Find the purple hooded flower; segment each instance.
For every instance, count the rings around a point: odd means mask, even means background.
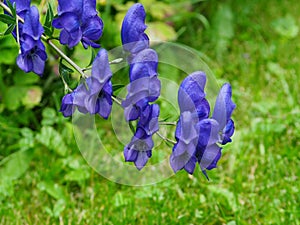
[[[176,128],[175,137],[177,142],[174,146],[170,159],[171,166],[176,173],[179,170],[184,169],[191,174],[193,173],[197,162],[199,163],[201,169],[206,176],[206,169],[209,170],[215,168],[217,163],[221,156],[221,147],[217,144],[227,144],[223,141],[234,133],[230,126],[232,121],[230,117],[235,106],[231,99],[231,88],[226,84],[221,88],[220,93],[217,99],[213,118],[208,118],[210,113],[210,108],[209,104],[205,98],[205,94],[204,89],[206,81],[206,75],[202,72],[196,72],[189,75],[181,84],[178,93],[178,101],[181,114]],[[220,137],[220,132],[221,131],[225,134]],[[225,118],[223,124],[222,123],[223,118]]]
[[[60,36],[60,43],[66,45],[70,48],[72,48],[78,44],[81,41],[85,49],[89,46],[96,48],[101,47],[93,41],[97,41],[101,37],[103,29],[103,22],[99,16],[96,10],[96,0],[74,0],[76,1],[58,0],[58,17],[53,20],[53,26],[58,29],[62,29]]]
[[[124,149],[124,153],[125,161],[134,162],[137,168],[140,170],[144,167],[148,160],[152,155],[152,149],[154,145],[153,143],[152,136],[154,133],[158,131],[159,127],[158,125],[159,107],[156,103],[151,105],[147,105],[143,111],[139,120],[136,131],[131,141]]]
[[[16,7],[16,11],[17,15],[21,17],[23,20],[25,17],[26,12],[30,9],[30,6],[31,0],[10,0],[10,3],[13,4],[15,3]],[[7,6],[7,0],[6,0],[4,2]]]
[[[149,102],[153,102],[159,97],[161,85],[159,80],[157,77],[157,69],[158,59],[157,55],[155,51],[151,49],[145,49],[137,54],[133,59],[130,68],[129,75],[130,79],[130,83],[127,87],[128,93],[125,100],[121,103],[124,108],[124,112],[126,120],[129,121],[136,120],[140,115],[145,106],[147,106]]]
[[[61,111],[65,117],[71,116],[74,112],[76,107],[81,113],[99,114],[102,117],[106,119],[108,118],[111,112],[112,104],[112,85],[111,81],[112,73],[109,66],[108,56],[106,50],[101,49],[94,60],[92,67],[92,75],[86,79],[86,84],[81,84],[71,93],[64,96],[62,100]]]
[[[125,50],[132,53],[130,54],[135,54],[143,50],[144,49],[149,48],[149,38],[144,32],[147,27],[145,24],[145,20],[146,14],[143,5],[139,3],[137,3],[132,6],[128,11],[124,19],[122,24],[121,35],[122,42],[124,50]]]
[[[232,95],[232,92],[231,87],[229,83],[225,83],[222,87],[220,91],[216,100],[215,106],[212,118],[219,122],[219,131],[221,134],[221,138],[223,146],[224,145],[229,142],[231,142],[231,138],[230,138],[233,134],[235,129],[233,120],[231,118],[232,113],[236,106],[232,101],[231,99]]]
[[[43,73],[45,65],[45,61],[47,60],[47,56],[45,50],[45,46],[41,41],[41,37],[44,30],[42,26],[39,21],[39,14],[38,9],[33,5],[26,13],[23,26],[20,35],[21,54],[17,58],[17,64],[20,68],[26,72],[32,71],[37,74],[41,76]]]

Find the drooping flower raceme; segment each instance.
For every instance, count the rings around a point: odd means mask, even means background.
[[[125,161],[134,162],[136,166],[139,170],[143,168],[152,154],[153,143],[152,136],[159,128],[158,124],[159,110],[159,106],[156,104],[149,104],[153,102],[159,97],[160,93],[161,84],[158,78],[157,68],[158,64],[158,58],[157,54],[154,50],[149,48],[149,38],[144,32],[146,28],[145,21],[146,14],[143,6],[139,3],[133,5],[128,11],[123,21],[121,35],[123,47],[124,50],[130,53],[128,60],[130,67],[129,73],[130,83],[127,87],[128,93],[125,100],[121,103],[124,109],[125,120],[129,121],[138,120],[137,129],[136,127],[135,133],[129,144],[125,146],[124,151]]]
[[[26,72],[32,71],[37,74],[41,76],[43,73],[45,65],[45,61],[47,60],[47,55],[45,51],[45,47],[41,40],[41,37],[44,30],[42,26],[39,21],[39,14],[38,9],[33,5],[29,10],[27,10],[21,32],[20,33],[20,42],[21,52],[17,58],[17,64],[20,68]]]
[[[96,48],[100,47],[100,45],[95,43],[101,37],[103,29],[103,23],[101,19],[98,15],[96,8],[96,0],[76,0],[72,1],[66,0],[58,0],[58,17],[53,20],[53,27],[58,29],[62,29],[60,35],[60,43],[64,45],[68,45],[69,48],[73,48],[75,46],[81,41],[85,49],[89,46]]]
[[[101,49],[98,53],[92,65],[92,72],[91,76],[86,79],[86,84],[82,83],[71,93],[64,96],[62,100],[61,111],[65,117],[71,116],[74,112],[76,108],[82,113],[97,114],[106,119],[108,118],[111,112],[112,104],[112,85],[111,81],[112,73],[109,66],[109,62],[107,53],[105,49]]]
[[[215,168],[217,163],[221,156],[221,149],[220,144],[226,144],[232,135],[234,131],[233,121],[230,117],[235,106],[231,99],[231,89],[229,84],[223,85],[217,98],[212,119],[208,118],[210,113],[210,107],[208,102],[205,97],[204,89],[206,82],[206,75],[202,72],[196,72],[189,75],[181,84],[178,93],[178,101],[181,114],[176,128],[175,137],[177,142],[174,146],[170,159],[171,166],[176,173],[178,170],[185,169],[188,173],[192,174],[194,171],[196,163],[198,162],[202,171],[206,176],[206,171]]]

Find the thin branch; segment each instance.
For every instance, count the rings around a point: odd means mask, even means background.
[[[158,132],[155,133],[159,136],[159,137],[165,141],[166,141],[174,145],[176,144],[176,142],[170,139],[169,139]]]
[[[175,126],[178,124],[175,122],[168,122],[160,121],[159,124],[162,125],[168,125]]]

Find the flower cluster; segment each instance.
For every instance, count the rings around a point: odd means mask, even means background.
[[[154,101],[159,97],[161,84],[157,76],[158,57],[156,52],[152,49],[149,48],[149,38],[144,32],[146,28],[145,21],[146,14],[144,8],[141,4],[134,4],[128,11],[124,19],[122,26],[121,36],[124,50],[130,53],[128,60],[130,67],[129,75],[130,83],[127,87],[128,93],[125,100],[121,103],[124,108],[125,119],[128,121],[138,120],[137,127],[134,135],[129,144],[125,146],[124,151],[125,161],[134,162],[136,166],[139,170],[143,168],[152,154],[153,143],[152,136],[158,129],[159,106],[156,104],[148,104]]]
[[[64,96],[62,100],[61,111],[65,117],[71,116],[74,112],[76,108],[82,113],[98,114],[102,117],[106,119],[109,117],[111,111],[112,105],[112,85],[111,81],[112,73],[109,66],[108,56],[105,49],[101,49],[98,53],[93,62],[91,76],[86,79],[85,83],[80,84],[73,92]]]
[[[81,41],[85,49],[89,46],[96,48],[101,46],[93,41],[97,41],[101,37],[103,29],[103,23],[96,10],[96,0],[78,0],[74,1],[64,0],[58,0],[58,17],[53,20],[53,27],[58,29],[62,29],[60,33],[60,43],[64,45],[68,45],[69,48],[73,48],[75,46]]]
[[[38,9],[34,6],[30,7],[30,1],[27,0],[23,1],[19,0],[11,1],[11,3],[16,3],[16,11],[19,16],[24,19],[24,24],[18,23],[19,30],[18,31],[19,37],[17,35],[16,29],[12,32],[16,40],[19,38],[20,43],[20,49],[21,51],[17,58],[17,64],[23,71],[28,72],[33,72],[41,76],[43,73],[45,65],[45,61],[47,60],[47,55],[45,51],[45,47],[41,40],[41,37],[44,31],[42,26],[39,21],[39,14]]]
[[[217,163],[221,156],[221,149],[220,144],[224,145],[232,140],[230,138],[234,132],[234,124],[231,115],[236,105],[231,101],[231,86],[227,83],[223,85],[216,100],[212,118],[209,118],[210,108],[208,101],[206,100],[204,90],[206,82],[206,75],[202,72],[194,72],[184,79],[178,91],[178,101],[180,109],[180,118],[177,124],[175,136],[177,142],[174,146],[173,151],[170,157],[170,162],[171,166],[175,172],[182,169],[186,170],[188,173],[193,174],[197,162],[198,162],[203,173],[206,175],[206,171],[215,168]]]

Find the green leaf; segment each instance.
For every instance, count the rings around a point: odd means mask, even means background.
[[[48,8],[46,14],[44,25],[44,26],[48,27],[52,27],[52,21],[54,17],[53,9],[52,8],[51,4],[48,3]]]
[[[17,24],[16,23],[13,17],[10,16],[5,14],[0,14],[0,21],[5,23],[9,25],[13,24]]]
[[[9,25],[9,26],[6,31],[5,31],[3,35],[5,36],[11,34],[11,33],[14,29],[15,28],[15,24],[13,24]]]
[[[290,38],[290,39],[294,38],[298,35],[299,29],[299,28],[296,23],[296,20],[290,15],[285,16],[287,17],[280,18],[276,20],[272,23],[273,28],[275,31],[277,33],[283,37]]]
[[[153,23],[148,23],[148,26],[147,31],[146,31],[150,38],[151,39],[159,41],[164,41],[175,40],[177,37],[177,35],[173,27],[166,24],[167,23],[159,22],[151,22]]]
[[[91,58],[89,64],[88,63],[87,67],[91,66],[96,56],[96,53],[94,49],[92,47],[91,49]]]
[[[7,109],[12,110],[16,110],[20,105],[23,98],[26,93],[26,88],[18,86],[11,86],[13,87],[9,87],[4,94],[4,101],[3,101]]]
[[[12,154],[7,157],[1,161],[0,174],[1,180],[11,181],[19,178],[25,173],[28,168],[33,156],[33,152],[31,148],[27,150],[23,151],[22,150]],[[2,161],[6,161],[3,163],[2,165]]]
[[[63,211],[66,207],[66,202],[62,199],[58,200],[54,205],[53,210],[53,215],[54,217],[58,218]]]
[[[56,123],[58,119],[57,116],[56,111],[52,108],[45,108],[42,113],[43,119],[42,118],[41,124],[44,126],[51,126]]]
[[[70,68],[63,64],[62,60],[60,60],[59,67],[59,72],[60,74],[67,83],[71,82],[70,81],[70,73],[71,75],[74,71]]]
[[[14,18],[16,18],[16,5],[14,1],[13,5],[10,1],[11,0],[7,0],[6,2],[8,7],[9,7],[11,11]]]
[[[113,84],[113,92],[115,92],[120,89],[126,86],[124,85],[126,84]]]
[[[38,82],[40,78],[35,74],[31,72],[30,73],[26,73],[21,70],[17,70],[19,71],[16,71],[13,77],[14,82],[16,85],[20,85],[20,86],[24,85],[31,84]]]
[[[58,154],[62,156],[65,156],[67,152],[68,149],[62,137],[53,127],[47,126],[43,126],[40,133],[36,136],[36,140],[40,143],[44,145],[49,149],[52,150]]]
[[[37,184],[37,188],[42,191],[46,191],[49,195],[58,200],[65,200],[66,198],[65,193],[63,187],[56,183],[54,183],[51,181],[45,181]]]
[[[88,179],[90,177],[90,173],[88,169],[81,169],[83,168],[77,170],[73,170],[67,173],[64,178],[67,181],[80,181]]]

